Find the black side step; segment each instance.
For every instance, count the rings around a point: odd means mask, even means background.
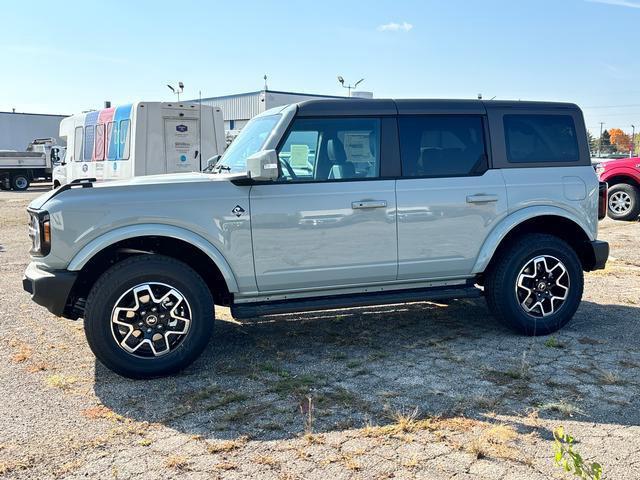
[[[267,302],[232,304],[231,309],[232,316],[237,319],[244,319],[270,315],[347,308],[413,302],[466,298],[474,298],[482,296],[482,291],[476,287],[466,285],[459,287],[439,287],[398,291],[376,292],[347,295],[329,296],[312,298],[284,300]]]

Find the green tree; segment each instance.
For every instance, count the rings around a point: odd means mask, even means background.
[[[598,147],[598,141],[590,131],[587,131],[587,132],[589,147],[592,156],[593,156],[597,153]]]
[[[600,138],[600,142],[599,149],[601,154],[610,154],[614,152],[614,147],[611,143],[611,137],[609,131],[604,130]]]

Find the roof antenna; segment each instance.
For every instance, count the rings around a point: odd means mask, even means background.
[[[268,90],[267,79],[268,78],[266,74],[265,74],[263,78],[264,80],[264,90],[266,91]]]

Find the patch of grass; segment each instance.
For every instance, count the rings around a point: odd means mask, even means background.
[[[12,362],[17,363],[21,363],[26,361],[30,359],[32,355],[32,348],[28,344],[24,343],[17,344],[17,350],[14,354],[12,358]]]
[[[484,429],[478,436],[474,437],[467,446],[467,451],[479,459],[483,458],[516,459],[519,457],[519,453],[512,443],[518,436],[516,431],[510,426],[500,424]]]
[[[105,419],[120,422],[124,421],[124,417],[114,412],[108,408],[103,405],[100,405],[95,407],[91,407],[82,411],[82,415],[86,418],[91,419]]]
[[[71,389],[73,385],[77,383],[77,379],[75,377],[67,376],[60,374],[54,374],[47,378],[46,381],[49,387],[58,389],[63,390],[67,390]]]
[[[603,371],[599,378],[602,385],[623,385],[627,382],[619,376],[618,372],[609,371]]]
[[[253,461],[258,464],[267,466],[272,467],[279,465],[280,463],[279,461],[272,457],[267,455],[258,455],[253,458]]]
[[[226,461],[224,462],[220,462],[215,464],[214,467],[215,468],[219,470],[230,471],[228,470],[233,470],[237,469],[237,464],[232,462]]]
[[[189,462],[186,456],[178,455],[170,455],[165,461],[165,466],[168,468],[179,471],[184,471],[188,469]]]
[[[212,454],[223,453],[231,452],[240,448],[245,445],[248,440],[248,437],[240,437],[234,440],[221,441],[213,443],[207,442],[207,451]]]
[[[228,392],[224,394],[212,404],[207,406],[207,410],[213,410],[230,405],[231,404],[245,401],[249,398],[247,394]]]
[[[361,360],[351,360],[346,363],[346,367],[350,369],[355,369],[360,367],[363,363]]]
[[[258,365],[258,369],[264,372],[279,374],[282,370],[281,366],[277,365],[272,362],[265,362]]]
[[[543,404],[538,407],[541,412],[547,411],[556,412],[566,416],[572,417],[576,415],[584,415],[584,412],[577,406],[564,400],[562,400],[555,402],[548,402]]]
[[[277,394],[281,396],[294,395],[302,395],[307,393],[311,387],[318,387],[325,384],[325,379],[321,376],[316,376],[309,374],[300,374],[302,375],[288,376],[283,376],[268,387],[268,392]]]
[[[621,366],[625,368],[640,368],[640,364],[637,363],[629,360],[625,360],[623,359],[618,362],[620,365]]]
[[[553,348],[560,349],[565,347],[565,345],[559,341],[556,337],[552,336],[551,335],[544,343],[545,346],[549,348]]]
[[[417,455],[413,455],[411,458],[403,460],[402,465],[403,467],[412,469],[418,467],[420,463],[418,459]]]
[[[152,443],[151,439],[145,438],[138,442],[138,445],[146,447],[146,446],[150,446]]]

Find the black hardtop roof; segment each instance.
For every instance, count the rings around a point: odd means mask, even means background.
[[[484,114],[490,109],[526,109],[537,110],[560,109],[580,109],[577,105],[569,103],[553,102],[486,100],[424,99],[376,99],[346,98],[344,99],[318,99],[308,100],[297,103],[298,109],[298,116],[339,116],[362,115],[405,115],[425,113],[435,114],[440,113],[475,114]]]

